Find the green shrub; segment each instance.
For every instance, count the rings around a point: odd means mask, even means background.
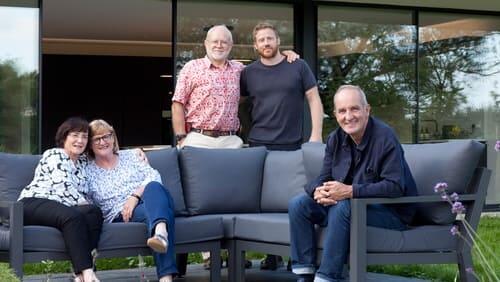
[[[12,269],[10,269],[6,263],[0,263],[0,281],[5,282],[19,282],[19,280],[15,275]]]

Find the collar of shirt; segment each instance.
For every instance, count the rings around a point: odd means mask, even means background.
[[[373,127],[373,122],[372,117],[369,117],[368,121],[363,137],[362,142],[358,145],[355,144],[351,137],[342,130],[343,140],[342,145],[344,148],[349,146],[349,140],[351,141],[356,149],[360,151],[363,151],[366,147],[372,135]]]
[[[208,57],[209,56],[205,56],[203,59],[204,67],[205,65],[206,69],[210,69],[211,67],[215,68],[219,68],[223,70],[225,70],[227,68],[231,68],[233,66],[233,62],[229,60],[226,60],[225,64],[221,67],[218,67],[212,64],[212,63]]]

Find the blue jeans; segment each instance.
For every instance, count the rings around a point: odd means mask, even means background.
[[[136,222],[142,222],[147,224],[150,236],[154,235],[155,225],[160,222],[166,222],[168,233],[168,247],[166,253],[161,253],[153,252],[158,278],[171,274],[178,274],[175,262],[175,226],[174,205],[173,200],[169,192],[162,184],[153,181],[146,185],[142,198],[142,199],[134,209],[131,221]],[[123,222],[121,215],[115,219],[114,222]]]
[[[350,236],[350,223],[351,211],[350,200],[343,200],[334,205],[326,207],[317,203],[308,195],[301,194],[295,197],[290,200],[288,209],[290,222],[291,244],[291,255],[293,272],[297,274],[312,274],[316,273],[316,281],[338,281],[343,279],[342,274],[343,267],[347,260],[349,250]],[[382,205],[369,205],[367,208],[367,225],[372,226],[389,229],[400,230],[404,230],[408,227],[390,209]],[[320,267],[316,272],[316,246],[317,246],[314,224],[324,226],[326,226],[326,233]]]

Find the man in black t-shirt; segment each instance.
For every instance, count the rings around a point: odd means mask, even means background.
[[[248,138],[250,146],[265,146],[270,150],[298,150],[303,142],[304,98],[308,101],[311,114],[312,128],[309,141],[321,142],[323,111],[321,100],[319,96],[315,77],[306,63],[300,59],[288,64],[279,50],[280,39],[275,27],[267,23],[260,23],[253,30],[254,46],[260,57],[259,59],[248,66],[241,73],[241,96],[250,98],[251,110],[251,126]]]
[[[304,98],[308,101],[311,115],[312,127],[309,142],[322,142],[322,131],[323,109],[314,75],[306,63],[302,60],[297,60],[292,63],[287,63],[284,56],[279,52],[280,38],[275,27],[267,23],[258,23],[253,30],[254,47],[261,57],[242,71],[240,83],[242,99],[248,97],[251,105],[251,125],[248,140],[250,146],[264,146],[269,150],[278,150],[287,151],[298,150],[303,142]],[[269,255],[261,264],[261,268],[275,270],[280,262],[276,256]]]

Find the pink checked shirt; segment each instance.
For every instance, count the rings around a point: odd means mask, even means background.
[[[172,101],[178,102],[184,105],[185,111],[186,129],[194,128],[208,130],[235,131],[239,129],[238,109],[240,94],[240,74],[245,65],[234,61],[228,61],[223,67],[219,68],[211,64],[210,60],[206,57],[189,61],[182,69],[179,74],[174,95]]]

